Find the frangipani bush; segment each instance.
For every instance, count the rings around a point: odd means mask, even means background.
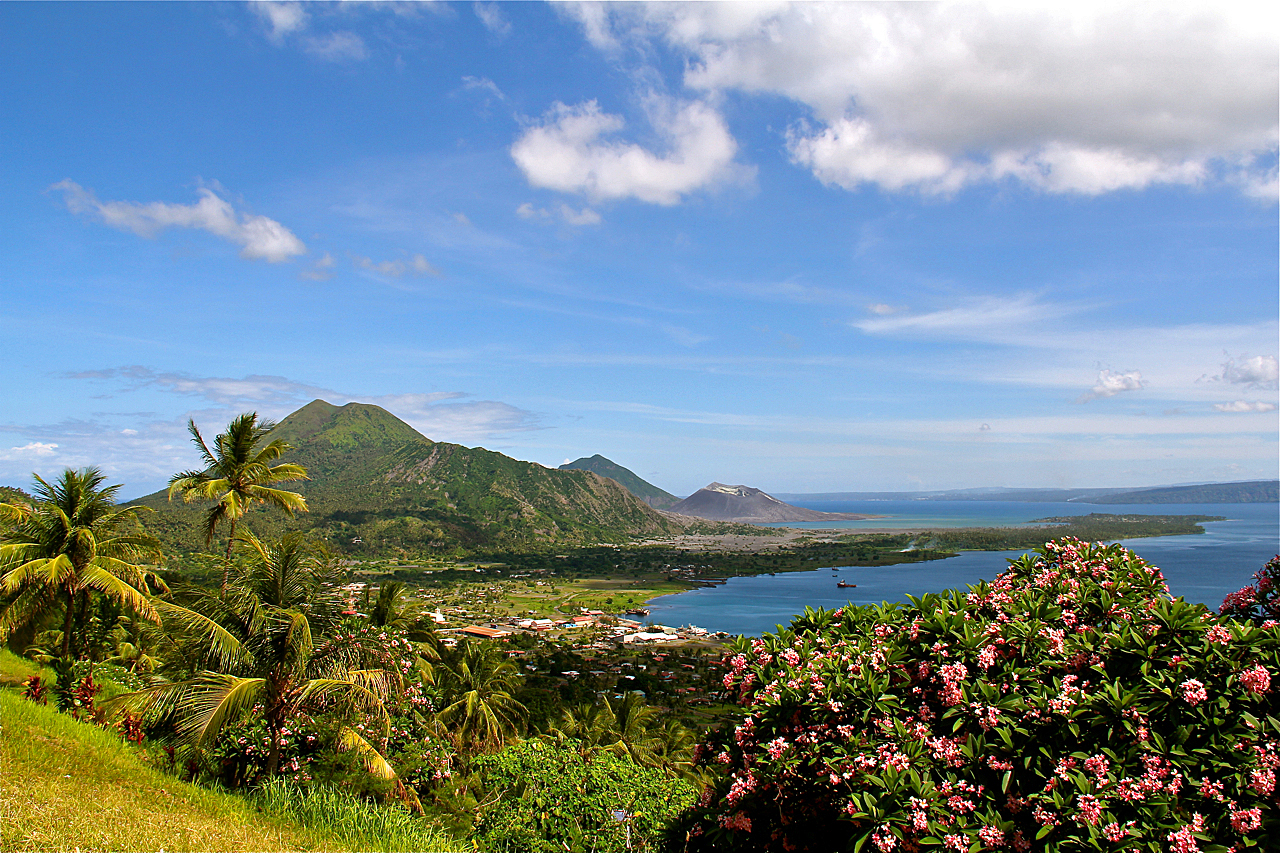
[[[740,724],[715,734],[700,750],[700,763],[723,771],[670,840],[677,850],[1039,851],[1214,851],[1262,849],[1280,835],[1276,811],[1276,769],[1280,762],[1280,699],[1270,683],[1280,674],[1280,630],[1212,615],[1203,606],[1170,599],[1160,572],[1120,546],[1091,545],[1068,538],[1021,559],[989,584],[911,599],[911,603],[807,612],[787,630],[742,644],[725,676],[725,688],[738,693],[748,712]]]

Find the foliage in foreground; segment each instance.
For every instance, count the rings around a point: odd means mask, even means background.
[[[484,850],[538,853],[557,851],[622,851],[628,849],[648,849],[659,840],[666,826],[684,809],[692,805],[697,791],[691,783],[603,750],[584,751],[553,741],[530,740],[517,743],[495,754],[472,760],[478,775],[482,807],[474,831],[475,842]]]
[[[308,828],[340,841],[354,850],[371,851],[445,851],[458,849],[456,843],[444,832],[424,819],[413,816],[403,809],[376,805],[329,786],[319,785],[302,788],[277,777],[261,785],[254,793],[254,802],[267,812],[290,819]]]
[[[912,600],[912,606],[851,607],[842,611],[807,612],[783,632],[754,640],[734,657],[724,683],[741,694],[748,711],[742,723],[711,738],[700,760],[725,772],[686,820],[673,846],[690,850],[1047,850],[1229,851],[1263,847],[1280,832],[1276,803],[1280,703],[1270,681],[1280,675],[1280,628],[1212,616],[1202,606],[1169,599],[1159,570],[1117,545],[1102,547],[1067,539],[1018,560],[992,583]]]

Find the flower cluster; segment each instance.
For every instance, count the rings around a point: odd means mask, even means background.
[[[1280,669],[1280,629],[1214,617],[1201,606],[1170,599],[1161,572],[1124,548],[1065,539],[1014,562],[996,579],[961,592],[923,595],[908,606],[848,607],[834,613],[809,610],[786,630],[741,644],[730,659],[723,683],[745,704],[742,722],[712,735],[701,751],[703,765],[720,779],[687,819],[688,850],[821,850],[860,847],[880,851],[1011,849],[1191,850],[1208,837],[1226,846],[1255,846],[1275,823],[1275,774],[1280,762],[1280,702],[1269,681]]]

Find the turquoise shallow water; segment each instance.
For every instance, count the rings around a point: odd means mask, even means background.
[[[1224,596],[1249,582],[1254,572],[1280,551],[1280,504],[1135,505],[956,501],[860,501],[796,503],[817,510],[874,514],[891,516],[866,522],[840,522],[839,526],[852,528],[1006,526],[1020,525],[1037,518],[1091,513],[1190,514],[1226,516],[1227,521],[1207,523],[1205,535],[1160,537],[1128,540],[1123,544],[1162,569],[1174,595],[1217,608]],[[968,552],[945,560],[883,568],[855,567],[732,578],[724,585],[655,598],[649,605],[653,622],[669,625],[694,624],[711,630],[754,635],[774,630],[808,606],[832,608],[851,602],[862,604],[905,599],[906,595],[960,588],[997,575],[1018,552]],[[857,589],[837,588],[838,578],[857,585]],[[787,525],[833,527],[837,524]]]

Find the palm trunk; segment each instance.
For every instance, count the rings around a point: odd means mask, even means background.
[[[62,641],[61,648],[61,657],[66,660],[70,655],[70,644],[73,625],[75,600],[73,591],[67,590],[66,595],[67,602],[64,620]]]
[[[229,581],[229,571],[231,564],[232,547],[234,540],[236,522],[233,517],[230,521],[230,530],[224,558],[224,568],[221,589],[221,597],[225,600]]]

